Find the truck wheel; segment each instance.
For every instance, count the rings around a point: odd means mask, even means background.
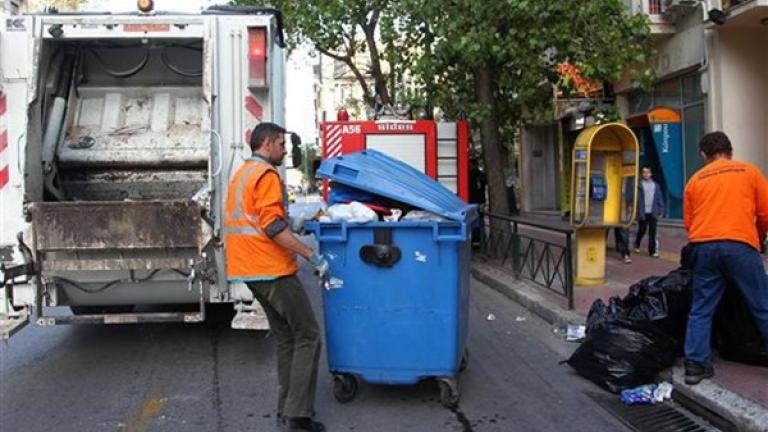
[[[439,399],[442,406],[446,408],[452,409],[457,407],[460,397],[457,380],[452,377],[440,377],[438,380],[440,395]]]
[[[341,403],[346,403],[351,401],[356,395],[358,387],[357,379],[352,374],[336,374],[334,377],[334,383],[333,392],[336,400]]]

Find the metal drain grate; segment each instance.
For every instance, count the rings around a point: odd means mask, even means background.
[[[640,432],[715,432],[719,430],[706,424],[671,404],[665,403],[650,405],[626,405],[620,401],[617,395],[588,392],[587,395],[605,409],[635,431]]]

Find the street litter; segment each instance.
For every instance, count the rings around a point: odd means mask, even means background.
[[[488,322],[489,321],[493,321],[497,318],[496,317],[493,313],[489,313],[486,318]]]
[[[524,322],[528,319],[525,317],[521,316],[517,316],[515,320],[517,322]]]
[[[673,388],[671,384],[667,382],[663,382],[659,384],[649,384],[640,386],[630,389],[623,390],[620,394],[620,400],[627,405],[652,404],[661,403],[671,398]]]
[[[582,341],[585,337],[586,327],[583,325],[576,325],[568,324],[566,331],[566,341],[573,342],[577,342]]]

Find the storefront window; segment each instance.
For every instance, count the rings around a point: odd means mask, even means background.
[[[693,74],[687,75],[682,78],[683,104],[688,104],[699,101],[703,99],[703,95],[701,89],[701,83],[700,74],[695,73]]]
[[[653,99],[652,95],[642,91],[633,91],[629,96],[629,109],[630,113],[638,113],[645,112],[651,109],[653,105]]]
[[[676,78],[658,84],[654,90],[654,106],[660,106],[672,108],[678,108],[681,106],[680,83],[680,78]]]

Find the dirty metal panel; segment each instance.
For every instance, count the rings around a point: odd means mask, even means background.
[[[191,197],[202,187],[206,184],[207,170],[149,170],[145,169],[123,170],[89,170],[78,168],[59,171],[61,184],[68,196],[74,197],[79,201],[123,201],[127,199],[137,201],[160,200],[172,200],[181,197]]]
[[[127,258],[125,259],[81,260],[54,260],[46,261],[41,264],[43,272],[72,271],[101,271],[124,270],[128,269],[134,270],[175,269],[181,269],[190,267],[193,260],[181,258],[149,258],[145,259],[137,258]]]
[[[201,236],[201,225],[200,210],[196,203],[188,201],[158,201],[128,202],[85,202],[33,203],[29,207],[35,238],[35,245],[38,251],[68,251],[118,249],[122,250],[198,248]]]
[[[203,131],[208,106],[203,98],[202,87],[85,87],[79,88],[72,124],[68,127],[65,142],[56,150],[60,166],[103,166],[113,168],[117,166],[205,166],[208,160],[209,146],[209,135]]]
[[[618,395],[590,392],[586,394],[607,411],[633,430],[639,432],[718,432],[719,430],[670,403],[662,403],[650,405],[626,405],[620,401]]]

